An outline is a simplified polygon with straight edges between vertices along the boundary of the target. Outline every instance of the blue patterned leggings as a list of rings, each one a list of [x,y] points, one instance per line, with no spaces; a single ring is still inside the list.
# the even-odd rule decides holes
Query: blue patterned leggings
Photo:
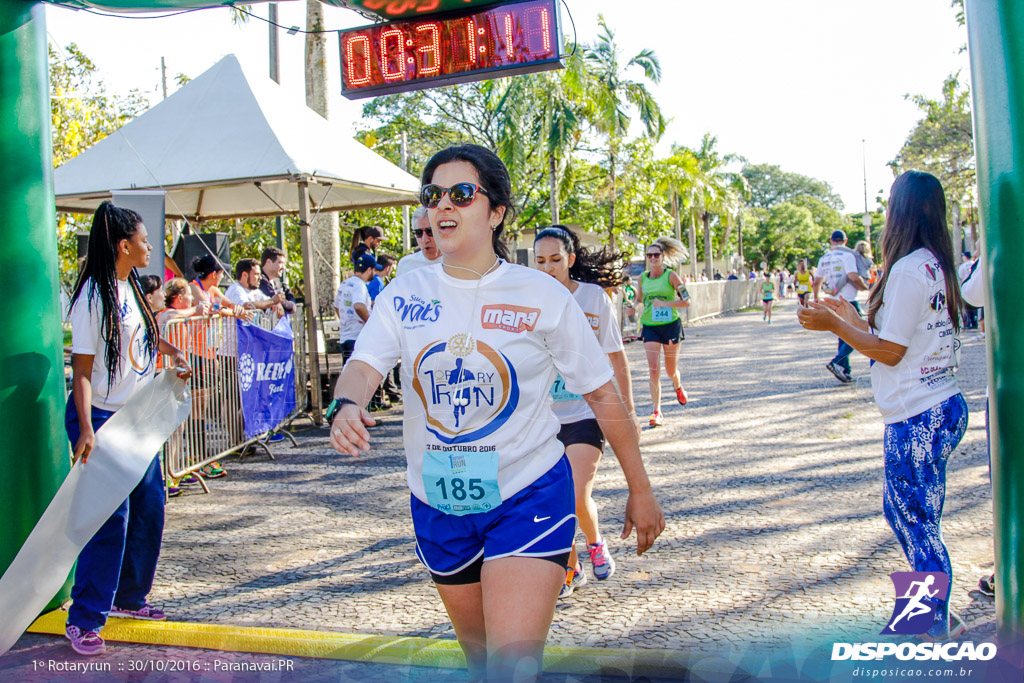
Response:
[[[901,422],[886,425],[884,435],[884,515],[900,543],[913,570],[945,572],[952,579],[951,562],[941,534],[941,516],[944,503],[947,459],[962,439],[967,427],[968,411],[964,396],[959,393],[926,411]],[[929,634],[938,636],[946,635],[948,628],[948,594],[936,598],[936,622]]]

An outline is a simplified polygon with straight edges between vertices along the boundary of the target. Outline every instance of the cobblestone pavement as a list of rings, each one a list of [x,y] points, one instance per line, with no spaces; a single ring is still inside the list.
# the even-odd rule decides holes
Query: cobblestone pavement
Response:
[[[665,402],[665,426],[643,431],[642,447],[647,467],[669,524],[653,550],[641,559],[634,555],[634,539],[619,540],[627,489],[613,455],[607,452],[594,488],[602,526],[618,564],[616,576],[605,582],[593,581],[557,607],[550,644],[679,650],[706,654],[758,644],[770,646],[819,631],[850,639],[875,640],[892,607],[890,572],[910,569],[882,515],[882,424],[871,394],[867,359],[853,354],[854,384],[841,386],[824,367],[836,350],[835,337],[804,331],[796,322],[794,299],[779,301],[772,325],[763,323],[758,312],[740,312],[688,328],[681,358],[682,378],[691,398],[688,406]],[[261,456],[227,461],[228,476],[211,482],[210,496],[193,490],[169,503],[163,553],[152,598],[176,620],[453,639],[454,633],[426,573],[415,559],[402,452],[400,411],[392,409],[372,432],[374,452],[356,460],[331,451],[326,429],[301,431],[297,450],[286,443],[275,444],[276,462]],[[960,379],[971,410],[969,431],[950,461],[944,531],[953,562],[952,606],[973,626],[969,637],[984,641],[994,636],[994,603],[976,590],[977,578],[992,571],[992,526],[984,427],[985,381],[984,341],[965,331]],[[66,647],[50,636],[24,636],[13,653],[0,660],[0,676],[47,652]],[[639,415],[646,417],[651,409],[642,344],[628,344]],[[182,649],[113,645],[123,656],[184,656]],[[375,678],[365,670],[331,670],[331,680]],[[246,658],[252,655],[213,653],[219,657]],[[663,392],[672,395],[663,375]]]

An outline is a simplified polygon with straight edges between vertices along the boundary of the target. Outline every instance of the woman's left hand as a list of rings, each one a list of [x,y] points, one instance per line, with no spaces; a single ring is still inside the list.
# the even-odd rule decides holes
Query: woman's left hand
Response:
[[[821,303],[812,301],[808,303],[808,308],[798,308],[797,313],[798,320],[805,329],[821,331],[833,331],[839,322],[842,320],[831,307]]]
[[[192,376],[193,372],[188,361],[186,354],[181,350],[177,350],[174,354],[171,355],[171,364],[175,369],[179,378],[184,379],[188,379]]]
[[[637,555],[640,556],[652,546],[656,538],[661,534],[665,527],[665,521],[663,513],[652,491],[648,489],[644,492],[635,494],[631,491],[627,499],[624,528],[621,538],[626,539],[635,526],[637,534]]]

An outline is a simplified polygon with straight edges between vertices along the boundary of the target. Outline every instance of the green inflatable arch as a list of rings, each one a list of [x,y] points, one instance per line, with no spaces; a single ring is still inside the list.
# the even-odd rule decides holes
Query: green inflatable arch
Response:
[[[4,324],[0,349],[0,484],[0,573],[7,568],[69,470],[69,458],[63,427],[64,387],[48,93],[46,33],[42,5],[24,0],[0,0],[0,287],[0,319]],[[995,545],[997,584],[996,612],[1000,635],[1000,655],[1020,664],[1024,659],[1024,391],[1024,313],[1020,310],[1017,253],[1024,223],[1024,4],[1017,0],[965,0],[973,84],[978,177],[984,233],[982,241],[987,262],[989,384],[991,388]],[[229,3],[194,0],[107,0],[103,2],[64,0],[58,4],[120,12],[156,11],[224,6]],[[328,0],[328,4],[365,11],[360,0]],[[462,0],[440,0],[439,9],[465,5]],[[54,600],[55,605],[67,596],[67,587]]]

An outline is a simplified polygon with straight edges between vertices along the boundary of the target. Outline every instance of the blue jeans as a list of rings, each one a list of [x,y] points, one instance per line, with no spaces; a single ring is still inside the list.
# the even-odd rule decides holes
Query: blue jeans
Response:
[[[851,375],[851,367],[849,358],[854,349],[842,339],[838,338],[838,350],[837,355],[833,358],[831,362],[844,369],[847,375]],[[850,302],[859,313],[860,311],[859,304],[855,301],[851,301]]]
[[[884,435],[884,514],[914,571],[945,572],[948,576],[952,587],[952,573],[949,555],[941,535],[941,516],[944,503],[947,460],[964,435],[968,421],[968,410],[963,394],[957,394],[930,409],[901,422],[886,425]],[[936,608],[935,622],[929,634],[941,637],[949,631],[947,590],[946,596],[938,596],[930,601]]]
[[[133,610],[143,607],[153,583],[162,539],[165,497],[161,463],[157,454],[140,482],[82,550],[78,558],[72,594],[73,603],[69,611],[68,623],[87,631],[98,631],[104,626],[112,606]],[[66,406],[66,432],[73,446],[81,435],[78,414],[71,395]],[[93,429],[98,432],[114,412],[91,407]]]

